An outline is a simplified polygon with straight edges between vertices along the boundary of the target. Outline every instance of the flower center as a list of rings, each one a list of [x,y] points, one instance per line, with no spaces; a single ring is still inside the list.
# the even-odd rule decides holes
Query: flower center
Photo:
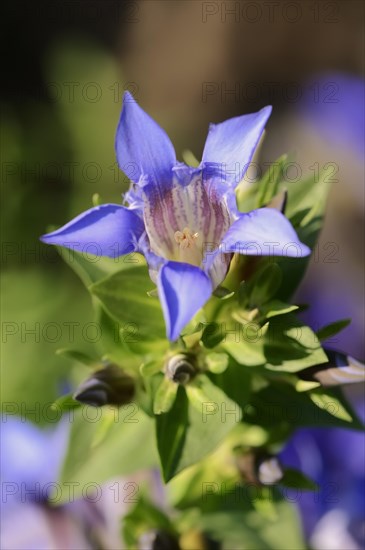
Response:
[[[202,252],[200,248],[198,248],[198,242],[197,242],[199,235],[197,232],[193,233],[188,227],[185,227],[182,232],[177,230],[174,234],[174,239],[178,245],[178,249],[179,261],[189,263],[200,267],[202,260]]]

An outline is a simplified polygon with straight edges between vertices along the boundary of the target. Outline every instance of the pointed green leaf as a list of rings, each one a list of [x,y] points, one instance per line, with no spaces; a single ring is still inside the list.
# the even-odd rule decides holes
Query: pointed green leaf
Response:
[[[351,319],[344,319],[332,323],[322,328],[316,332],[318,339],[322,341],[327,339],[335,335],[341,331],[345,328],[351,323]]]
[[[234,291],[232,291],[222,286],[218,286],[214,291],[213,294],[214,296],[223,300],[225,300],[233,296],[234,295]]]
[[[258,208],[267,205],[277,193],[279,187],[279,183],[284,180],[284,168],[288,161],[288,155],[284,154],[278,160],[271,164],[261,180],[259,181],[258,185],[258,189],[256,197],[256,208]]]
[[[284,468],[284,475],[279,484],[289,488],[294,488],[314,491],[318,489],[318,485],[312,480],[300,471],[290,468]]]
[[[262,317],[268,319],[276,316],[283,315],[289,313],[298,309],[298,306],[294,305],[291,305],[275,299],[270,301],[266,303],[260,307],[260,313]]]
[[[237,404],[229,398],[205,376],[199,376],[200,380],[195,387],[187,386],[186,390],[180,386],[172,409],[166,414],[159,415],[156,419],[156,428],[157,442],[164,478],[167,482],[179,472],[189,466],[198,462],[216,448],[239,421],[241,416],[241,410]]]
[[[120,325],[121,336],[130,349],[136,350],[136,353],[151,352],[152,346],[164,349],[169,346],[165,336],[165,325],[159,300],[148,296],[146,291],[150,290],[151,284],[147,267],[139,266],[120,271],[90,286],[90,292],[100,300],[107,313]]]
[[[276,382],[272,381],[269,386],[257,392],[252,394],[250,404],[245,410],[245,421],[265,427],[271,430],[280,425],[295,426],[307,426],[342,427],[363,430],[362,424],[346,402],[341,393],[333,390],[324,392],[322,387],[306,392],[297,392],[291,384]]]
[[[310,366],[326,363],[328,359],[315,333],[308,327],[299,322],[294,315],[287,314],[285,315],[272,318],[269,323],[268,329],[264,337],[264,351],[266,358],[266,368],[274,371],[297,372]]]

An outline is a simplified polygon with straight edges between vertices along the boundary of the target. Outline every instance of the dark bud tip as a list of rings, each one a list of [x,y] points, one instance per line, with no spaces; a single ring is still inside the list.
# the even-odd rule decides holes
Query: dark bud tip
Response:
[[[180,550],[180,547],[177,538],[173,535],[164,531],[158,530],[151,530],[151,531],[144,533],[140,538],[138,542],[138,550]]]
[[[119,367],[117,365],[109,364],[103,368],[94,372],[92,376],[82,383],[72,397],[81,403],[97,407],[105,405],[121,406],[129,402],[133,399],[135,391],[135,381]]]
[[[94,378],[90,378],[80,385],[76,391],[73,396],[74,399],[80,402],[91,406],[98,407],[108,404],[108,389],[107,385],[93,377]]]
[[[197,371],[192,357],[187,354],[177,354],[169,359],[166,365],[165,372],[167,377],[174,382],[182,385],[186,384],[196,375]]]

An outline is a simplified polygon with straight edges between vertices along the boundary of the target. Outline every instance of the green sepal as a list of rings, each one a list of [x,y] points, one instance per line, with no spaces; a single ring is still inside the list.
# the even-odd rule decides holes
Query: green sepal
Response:
[[[178,388],[178,384],[175,383],[165,376],[164,376],[161,381],[160,385],[158,387],[154,397],[153,411],[155,415],[159,415],[163,413],[167,413],[173,405],[176,398]]]

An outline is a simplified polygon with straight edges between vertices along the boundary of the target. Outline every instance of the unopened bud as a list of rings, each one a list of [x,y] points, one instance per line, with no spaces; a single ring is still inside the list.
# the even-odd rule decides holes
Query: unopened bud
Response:
[[[118,366],[111,364],[103,368],[94,372],[92,376],[82,383],[72,397],[81,403],[97,407],[108,405],[120,406],[130,402],[133,398],[135,391],[135,384],[133,378],[128,375]]]
[[[325,349],[328,359],[327,363],[322,364],[307,368],[302,371],[298,372],[298,376],[305,381],[312,381],[319,382],[322,386],[327,387],[349,384],[359,383],[363,383],[365,379],[365,368],[364,364],[352,357],[343,353],[333,350]]]
[[[284,474],[282,467],[277,457],[271,457],[262,460],[258,463],[257,472],[257,476],[260,482],[264,485],[272,485],[277,483],[283,478]]]
[[[139,538],[138,545],[138,550],[180,550],[177,538],[173,535],[164,531],[158,530],[152,530],[145,533]]]
[[[284,473],[278,458],[262,452],[257,452],[251,449],[251,451],[238,455],[236,459],[237,466],[242,478],[246,481],[260,485],[271,485],[279,482],[283,477]]]
[[[194,364],[193,357],[187,354],[178,354],[171,357],[168,361],[165,368],[166,376],[174,382],[178,384],[186,384],[197,374],[197,370]]]

